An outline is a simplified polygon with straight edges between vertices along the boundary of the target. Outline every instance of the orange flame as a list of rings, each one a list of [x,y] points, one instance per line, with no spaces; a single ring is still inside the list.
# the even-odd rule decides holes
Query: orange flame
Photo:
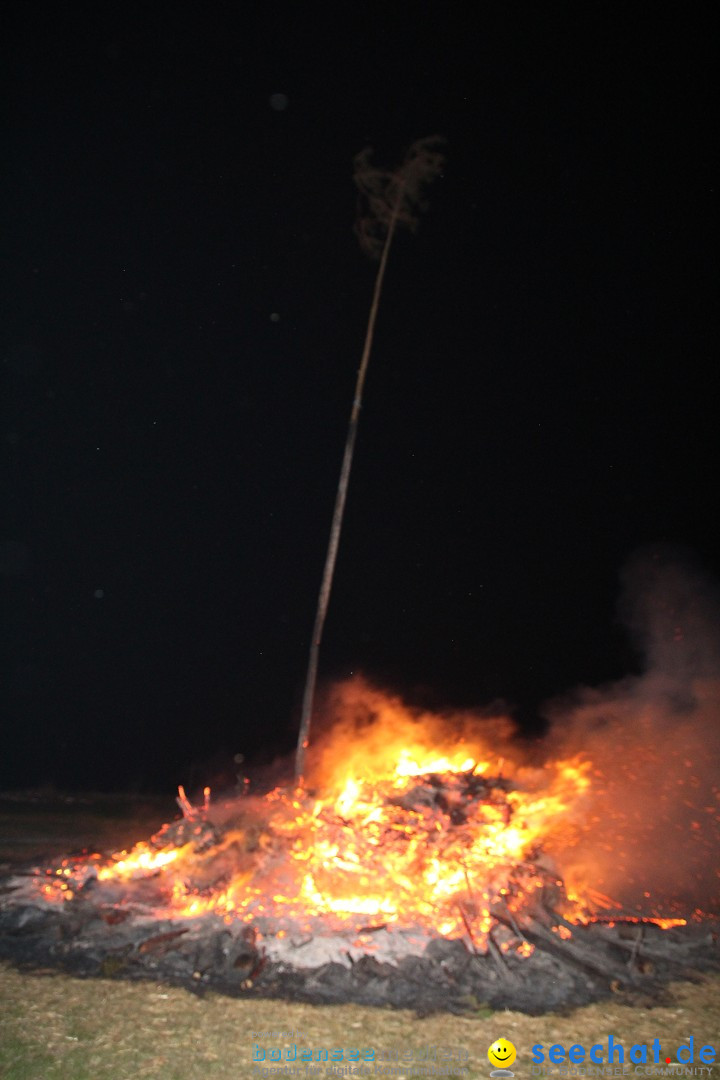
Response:
[[[556,863],[548,853],[568,852],[587,828],[595,777],[592,763],[583,753],[534,768],[524,763],[514,747],[505,718],[454,717],[450,725],[440,717],[415,714],[401,704],[356,680],[341,687],[333,728],[311,750],[308,789],[276,789],[260,799],[245,798],[211,808],[209,788],[200,807],[193,807],[181,788],[178,801],[184,818],[177,826],[166,826],[151,840],[103,861],[98,855],[45,874],[39,881],[45,899],[69,900],[89,876],[128,887],[123,903],[133,904],[133,882],[156,882],[154,909],[185,918],[213,913],[252,924],[270,934],[346,928],[358,933],[389,924],[469,939],[473,947],[484,947],[497,910],[512,918],[548,888],[559,913],[572,922],[596,917],[620,906],[574,876],[572,892],[565,892]],[[515,946],[525,955],[533,948],[519,936]],[[684,920],[665,919],[667,927]]]

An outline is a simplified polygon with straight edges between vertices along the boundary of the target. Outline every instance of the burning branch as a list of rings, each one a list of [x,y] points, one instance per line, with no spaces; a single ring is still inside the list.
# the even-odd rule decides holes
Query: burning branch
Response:
[[[182,812],[184,820],[192,822],[202,820],[206,817],[209,810],[210,802],[210,788],[206,786],[203,790],[204,801],[202,807],[193,807],[186,795],[183,785],[179,785],[176,801]]]
[[[439,149],[442,141],[438,136],[418,140],[411,146],[402,165],[393,172],[370,165],[371,151],[368,147],[356,157],[354,179],[360,193],[360,206],[355,228],[361,247],[370,257],[380,260],[373,293],[361,362],[358,372],[332,521],[329,541],[319,594],[306,678],[296,756],[295,774],[298,785],[303,783],[306,751],[309,741],[320,647],[333,578],[366,375],[372,347],[375,325],[389,252],[397,225],[401,225],[413,231],[417,228],[418,214],[426,208],[424,193],[426,186],[441,174],[444,158]]]

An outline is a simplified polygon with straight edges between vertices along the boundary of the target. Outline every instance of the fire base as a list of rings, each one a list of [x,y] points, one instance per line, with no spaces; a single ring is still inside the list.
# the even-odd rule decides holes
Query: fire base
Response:
[[[114,977],[163,981],[199,992],[209,989],[234,996],[272,997],[320,1004],[355,1003],[372,1006],[414,1009],[421,1014],[439,1011],[470,1014],[481,1008],[512,1009],[535,1015],[565,1007],[583,1005],[615,994],[646,1003],[658,1000],[668,980],[688,977],[694,972],[720,970],[720,923],[711,919],[663,930],[651,921],[622,920],[572,927],[548,908],[537,904],[531,916],[509,916],[501,910],[494,912],[499,929],[505,927],[509,939],[519,935],[534,948],[530,956],[504,949],[497,935],[483,951],[411,928],[377,927],[323,933],[319,927],[313,935],[273,934],[236,920],[229,922],[217,915],[162,919],[107,902],[101,886],[59,906],[38,902],[29,873],[0,881],[0,956],[25,970],[56,968],[81,977]]]

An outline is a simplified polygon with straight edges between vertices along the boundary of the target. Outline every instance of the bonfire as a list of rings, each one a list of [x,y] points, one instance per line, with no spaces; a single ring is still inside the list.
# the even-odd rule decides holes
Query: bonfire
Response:
[[[622,991],[647,992],[681,968],[717,965],[717,923],[702,911],[662,912],[649,895],[643,912],[623,910],[620,902],[569,871],[589,829],[598,829],[596,788],[603,776],[583,754],[536,763],[514,745],[505,721],[487,717],[467,723],[417,716],[355,680],[341,690],[353,722],[339,722],[316,746],[307,784],[214,800],[207,787],[198,803],[179,790],[180,817],[128,851],[65,858],[57,865],[34,868],[10,881],[0,912],[0,952],[26,962],[55,962],[77,972],[165,978],[197,987],[214,986],[230,992],[463,1010],[482,1004],[511,1005],[533,1011]]]

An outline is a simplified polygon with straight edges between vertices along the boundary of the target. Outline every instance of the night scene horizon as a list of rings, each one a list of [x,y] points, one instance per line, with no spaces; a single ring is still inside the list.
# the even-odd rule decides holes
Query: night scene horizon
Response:
[[[320,660],[320,703],[334,684],[359,678],[421,710],[505,712],[532,742],[575,700],[650,673],[667,681],[679,716],[687,687],[718,678],[718,536],[714,185],[711,33],[700,11],[612,16],[600,6],[476,10],[349,8],[330,19],[287,5],[188,12],[154,7],[137,20],[29,5],[17,9],[3,48],[7,76],[2,425],[6,515],[0,533],[4,621],[0,791],[48,785],[64,790],[159,791],[232,783],[241,753],[249,770],[294,754],[312,628],[345,438],[377,266],[357,244],[353,160],[368,146],[378,167],[396,169],[415,140],[441,135],[445,159],[415,233],[399,232],[389,253]],[[717,700],[703,712],[709,756],[718,753]]]

